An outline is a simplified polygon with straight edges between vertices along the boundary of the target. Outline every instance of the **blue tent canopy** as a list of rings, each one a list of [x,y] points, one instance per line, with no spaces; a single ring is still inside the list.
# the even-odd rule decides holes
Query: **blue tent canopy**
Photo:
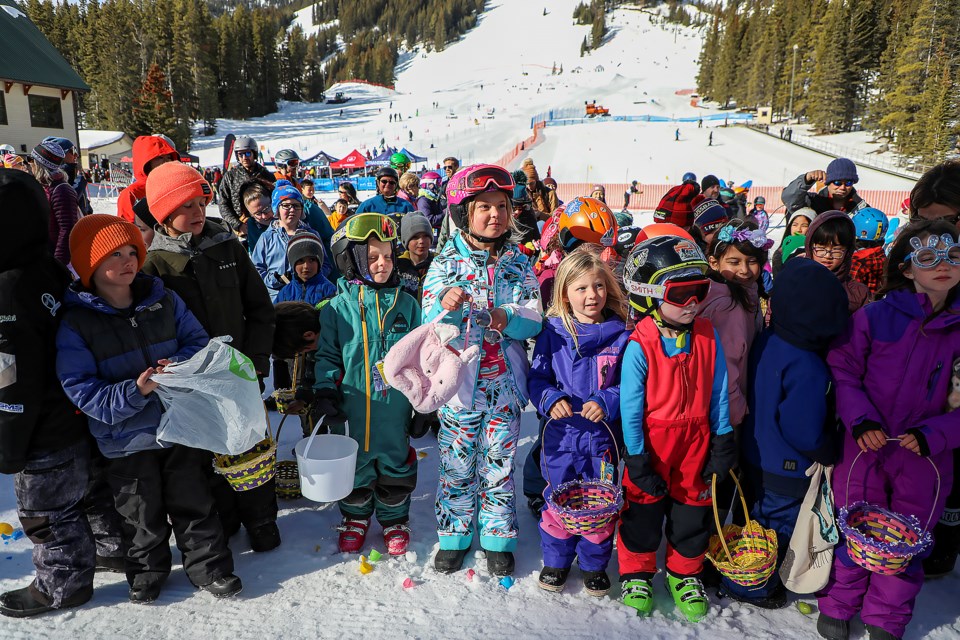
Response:
[[[419,156],[406,148],[402,148],[401,153],[405,154],[412,163],[420,163],[424,162],[428,159],[423,156]]]

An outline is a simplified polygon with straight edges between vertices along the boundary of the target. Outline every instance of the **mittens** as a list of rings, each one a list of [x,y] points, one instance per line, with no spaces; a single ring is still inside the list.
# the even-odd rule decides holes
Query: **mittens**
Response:
[[[629,479],[640,489],[644,492],[653,497],[660,497],[666,494],[667,488],[667,484],[665,480],[654,471],[650,462],[648,454],[640,454],[625,457],[625,463]]]
[[[721,478],[727,475],[737,462],[737,453],[735,437],[732,430],[728,433],[723,435],[711,437],[710,450],[701,475],[704,482],[709,485],[714,474]]]

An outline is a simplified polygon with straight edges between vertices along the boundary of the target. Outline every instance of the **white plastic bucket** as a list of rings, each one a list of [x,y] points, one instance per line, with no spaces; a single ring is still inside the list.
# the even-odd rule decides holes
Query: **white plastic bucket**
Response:
[[[319,420],[310,437],[301,439],[295,446],[295,451],[300,479],[301,495],[311,500],[324,503],[338,501],[348,496],[353,491],[358,447],[358,443],[349,436],[349,426],[346,427],[348,435],[317,434],[323,422]]]

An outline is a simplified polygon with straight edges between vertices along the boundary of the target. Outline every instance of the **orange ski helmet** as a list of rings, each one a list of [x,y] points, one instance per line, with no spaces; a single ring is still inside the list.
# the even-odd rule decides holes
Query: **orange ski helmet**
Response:
[[[615,238],[617,231],[617,227],[614,215],[607,205],[597,199],[588,197],[577,197],[565,205],[564,211],[560,216],[558,224],[558,234],[561,245],[565,251],[570,251],[584,243],[601,244],[601,240],[605,235],[611,238]]]

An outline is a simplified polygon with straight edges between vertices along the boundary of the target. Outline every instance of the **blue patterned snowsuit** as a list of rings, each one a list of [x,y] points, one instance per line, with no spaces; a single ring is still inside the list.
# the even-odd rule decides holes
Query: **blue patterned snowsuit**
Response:
[[[538,284],[529,258],[520,252],[515,244],[507,242],[494,264],[492,283],[487,270],[488,252],[472,250],[457,230],[440,254],[435,257],[424,282],[422,302],[425,322],[434,319],[443,311],[440,302],[447,289],[459,285],[473,297],[474,304],[490,309],[498,307],[506,311],[508,320],[501,346],[506,371],[493,379],[482,378],[478,359],[471,361],[464,381],[454,398],[437,412],[441,422],[439,437],[440,475],[436,506],[441,549],[468,549],[472,544],[474,511],[478,511],[480,545],[488,551],[513,551],[516,546],[517,530],[513,466],[519,433],[520,413],[528,401],[526,377],[529,368],[524,340],[536,336],[541,329],[542,313]],[[459,310],[447,314],[441,321],[457,326],[462,334],[449,345],[458,350],[473,345],[482,346],[485,331],[469,320],[470,314]]]

